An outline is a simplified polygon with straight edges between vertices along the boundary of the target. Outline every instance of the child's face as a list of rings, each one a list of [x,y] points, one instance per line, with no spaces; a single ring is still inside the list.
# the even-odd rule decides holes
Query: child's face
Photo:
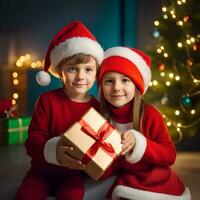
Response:
[[[84,98],[88,91],[93,85],[96,79],[96,74],[97,70],[96,67],[96,63],[95,59],[91,57],[89,61],[90,62],[85,63],[77,64],[76,65],[64,64],[61,69],[60,77],[63,82],[65,86],[68,97],[73,98],[80,98],[81,101],[83,97]]]
[[[102,83],[103,94],[106,100],[111,104],[116,107],[120,107],[128,103],[133,99],[135,91],[135,86],[131,79],[128,77],[123,75],[123,74],[115,72],[108,72],[103,76]]]

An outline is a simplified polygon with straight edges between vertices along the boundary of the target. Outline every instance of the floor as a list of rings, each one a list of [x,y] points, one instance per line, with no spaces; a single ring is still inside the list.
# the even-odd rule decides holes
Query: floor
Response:
[[[185,184],[189,188],[191,192],[192,200],[199,200],[200,198],[200,152],[182,152],[177,154],[177,159],[175,164],[173,167],[176,172]]]
[[[0,158],[1,162],[0,167],[0,200],[10,200],[14,198],[17,186],[19,185],[26,172],[29,167],[29,158],[26,156],[24,146],[0,146]],[[200,192],[200,152],[179,152],[177,155],[177,159],[175,164],[173,167],[176,172],[181,178],[185,184],[190,188],[192,196],[192,200],[199,200]]]

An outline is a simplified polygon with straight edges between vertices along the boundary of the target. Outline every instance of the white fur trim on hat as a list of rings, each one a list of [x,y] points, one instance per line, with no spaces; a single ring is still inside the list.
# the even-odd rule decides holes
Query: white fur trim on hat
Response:
[[[36,75],[36,79],[37,83],[41,86],[45,86],[49,85],[51,81],[51,77],[50,77],[49,73],[48,73],[44,71],[39,71]]]
[[[123,198],[131,200],[191,200],[190,190],[187,188],[185,188],[185,190],[182,194],[178,196],[176,195],[172,195],[163,193],[159,193],[142,190],[137,189],[121,185],[117,185],[119,186],[116,186],[114,190],[113,189],[112,198],[113,200],[117,200],[121,198]]]
[[[132,129],[126,131],[127,133],[127,131],[133,134],[135,138],[136,143],[135,144],[135,145],[131,154],[127,153],[125,156],[127,161],[131,163],[135,163],[139,162],[142,158],[145,152],[147,146],[147,142],[145,137],[144,136],[144,135],[137,131]]]
[[[63,59],[74,55],[80,53],[86,54],[94,56],[97,60],[98,64],[101,64],[102,60],[103,60],[104,52],[102,48],[98,42],[90,39],[86,37],[73,37],[73,38],[65,40],[65,41],[56,46],[55,47],[51,52],[50,57],[51,62],[50,71],[54,73],[54,75],[56,75],[58,76],[57,70],[57,66]]]
[[[128,48],[124,47],[114,47],[106,50],[104,56],[104,60],[112,56],[118,56],[127,59],[133,63],[135,65],[136,65],[139,71],[140,72],[144,82],[144,94],[147,89],[151,80],[151,73],[150,66],[148,66],[144,59],[138,54],[132,50]]]
[[[59,135],[58,137],[54,137],[48,140],[45,145],[44,150],[44,154],[45,160],[49,163],[58,165],[62,165],[57,161],[57,146],[58,142],[60,139]]]

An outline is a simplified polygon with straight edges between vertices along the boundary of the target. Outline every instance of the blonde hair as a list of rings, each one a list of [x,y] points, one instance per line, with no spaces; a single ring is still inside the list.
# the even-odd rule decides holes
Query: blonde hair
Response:
[[[142,98],[142,96],[138,88],[135,88],[135,92],[133,102],[133,107],[132,114],[133,128],[134,128],[139,131],[142,132],[142,117],[144,109],[144,102]]]
[[[139,89],[137,88],[135,88],[135,93],[134,97],[132,101],[133,106],[132,107],[132,116],[133,128],[141,132],[142,132],[142,118],[144,107],[144,102],[140,93]],[[103,94],[103,91],[101,86],[100,89],[100,113],[108,120],[112,119],[111,118],[108,108],[108,103],[105,98]]]

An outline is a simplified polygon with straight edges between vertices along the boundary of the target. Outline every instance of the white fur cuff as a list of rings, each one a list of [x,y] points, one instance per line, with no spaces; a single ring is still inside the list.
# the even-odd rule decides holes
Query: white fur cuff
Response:
[[[132,153],[130,154],[126,154],[125,157],[126,155],[126,160],[131,163],[136,163],[140,161],[143,156],[146,149],[147,144],[146,137],[145,139],[144,135],[137,131],[132,129],[129,129],[131,130],[127,130],[129,131],[134,135],[136,142]]]
[[[131,200],[168,200],[191,200],[191,196],[190,191],[188,188],[185,188],[185,190],[182,194],[178,196],[176,195],[172,195],[163,193],[159,193],[142,190],[129,187],[121,185],[117,185],[119,186],[116,186],[114,190],[113,189],[112,198],[114,200],[118,200],[121,198],[123,198]]]
[[[57,153],[56,155],[57,150],[57,146],[58,142],[60,139],[60,137],[54,137],[50,139],[46,142],[44,149],[44,154],[45,160],[49,163],[53,164],[60,165],[57,160]]]

